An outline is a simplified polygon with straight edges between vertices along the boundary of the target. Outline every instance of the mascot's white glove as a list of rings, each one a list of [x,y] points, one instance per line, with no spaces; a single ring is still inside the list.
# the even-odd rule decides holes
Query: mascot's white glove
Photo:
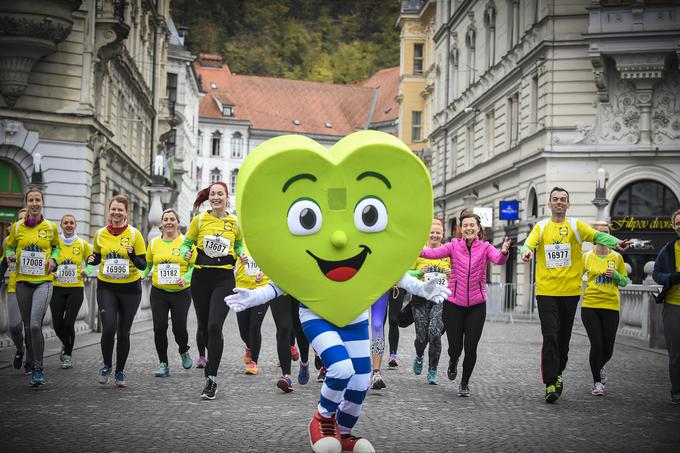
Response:
[[[436,280],[434,279],[424,283],[407,273],[397,282],[397,286],[401,287],[410,293],[415,295],[437,303],[441,303],[450,296],[451,292],[448,288],[438,286]]]
[[[270,282],[266,285],[252,290],[243,288],[234,288],[234,294],[225,297],[225,303],[236,313],[240,312],[252,307],[264,304],[284,293],[274,284]]]

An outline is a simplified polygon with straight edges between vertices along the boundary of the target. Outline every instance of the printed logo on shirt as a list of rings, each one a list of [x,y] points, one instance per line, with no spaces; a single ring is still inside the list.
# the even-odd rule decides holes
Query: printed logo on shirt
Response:
[[[43,239],[47,237],[47,231],[46,229],[42,229],[38,231],[38,237]]]
[[[126,237],[122,237],[121,239],[120,237],[120,245],[126,247],[130,245],[130,238]]]
[[[80,255],[81,251],[80,247],[76,247],[78,246],[74,247],[73,246],[72,253],[73,251],[73,255]]]
[[[173,248],[171,252],[172,255],[175,256],[179,256],[180,254],[180,252],[178,248]]]
[[[568,228],[565,226],[559,228],[559,232],[560,236],[564,237],[568,236]]]
[[[233,224],[225,220],[224,223],[223,229],[226,231],[231,232],[233,229]]]

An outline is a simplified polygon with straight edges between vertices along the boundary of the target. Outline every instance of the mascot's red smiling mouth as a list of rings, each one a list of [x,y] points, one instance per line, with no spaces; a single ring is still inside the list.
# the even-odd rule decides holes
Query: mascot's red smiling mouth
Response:
[[[352,278],[361,268],[367,256],[371,251],[369,247],[365,245],[359,245],[362,249],[362,251],[356,255],[345,260],[333,261],[324,260],[316,256],[308,250],[306,252],[315,259],[322,273],[331,280],[338,282],[343,282]]]

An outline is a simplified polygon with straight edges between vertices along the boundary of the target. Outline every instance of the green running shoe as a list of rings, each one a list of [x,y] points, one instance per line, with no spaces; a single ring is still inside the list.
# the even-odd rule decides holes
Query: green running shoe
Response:
[[[428,384],[433,385],[437,385],[436,378],[436,370],[432,369],[431,368],[428,372],[427,378]]]
[[[561,373],[557,378],[555,385],[557,397],[560,397],[563,391],[564,382],[563,380],[563,376]]]
[[[546,385],[545,396],[545,401],[552,404],[552,403],[556,402],[559,397],[556,392],[556,386],[554,385],[548,385],[547,387]]]
[[[193,361],[188,351],[181,354],[182,361],[182,365],[184,369],[191,369],[193,365]]]
[[[416,357],[413,364],[413,370],[416,375],[420,375],[422,373],[423,363],[423,357],[419,356],[416,356]]]
[[[169,377],[170,375],[170,371],[168,366],[166,362],[161,362],[158,368],[155,372],[155,376],[158,377]]]
[[[72,368],[73,364],[72,361],[71,356],[67,355],[64,354],[61,365],[62,370],[63,369],[68,369]]]

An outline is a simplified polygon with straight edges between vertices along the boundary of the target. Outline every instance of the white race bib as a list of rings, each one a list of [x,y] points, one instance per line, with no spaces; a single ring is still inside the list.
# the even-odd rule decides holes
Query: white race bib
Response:
[[[129,267],[129,261],[126,259],[116,258],[114,259],[106,259],[104,262],[104,268],[103,273],[106,278],[113,279],[125,279],[129,276],[130,272]]]
[[[229,252],[230,244],[231,244],[229,240],[221,236],[204,236],[203,245],[203,249],[206,255],[212,258],[227,256]]]
[[[77,265],[75,264],[60,264],[57,269],[55,276],[58,283],[65,284],[72,284],[78,282]]]
[[[44,251],[28,251],[22,250],[20,258],[20,273],[26,275],[42,276],[46,275],[45,265],[46,263],[46,257]]]
[[[568,242],[567,244],[556,244],[544,245],[546,266],[548,268],[556,268],[571,267],[571,246]]]
[[[431,280],[436,280],[438,286],[446,288],[448,285],[448,281],[447,277],[445,273],[433,272],[429,272],[424,274],[424,278],[425,282],[427,282]]]
[[[260,270],[256,263],[252,257],[248,257],[248,262],[245,266],[245,274],[246,276],[250,276],[252,277],[257,275],[260,271]]]
[[[176,285],[180,277],[180,265],[177,263],[163,263],[157,265],[157,280],[159,285]]]

